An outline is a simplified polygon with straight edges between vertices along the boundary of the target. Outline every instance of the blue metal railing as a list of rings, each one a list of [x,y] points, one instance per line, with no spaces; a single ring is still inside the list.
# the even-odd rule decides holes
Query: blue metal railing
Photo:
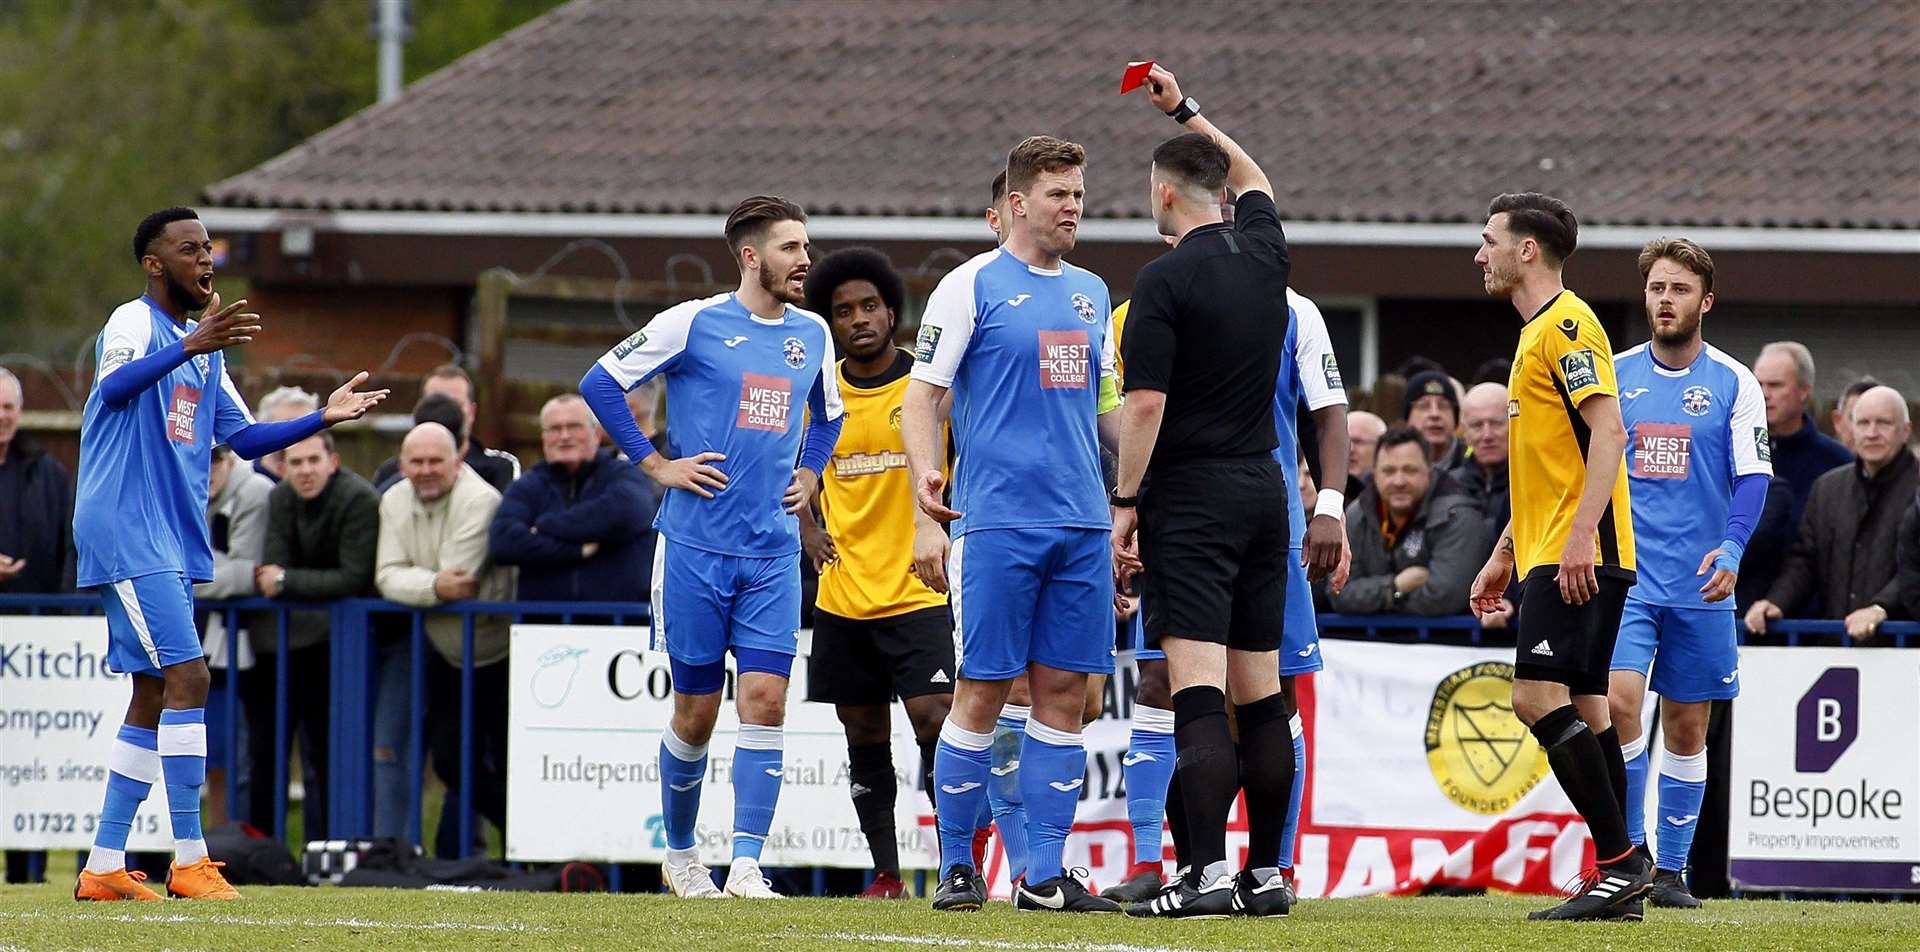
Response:
[[[374,731],[379,639],[372,619],[381,616],[405,618],[410,675],[407,738],[407,837],[416,845],[424,844],[422,797],[427,749],[427,618],[453,615],[461,620],[459,751],[456,798],[442,808],[456,810],[455,827],[463,852],[473,844],[475,671],[472,661],[476,618],[498,615],[517,623],[535,615],[568,624],[585,617],[597,624],[644,624],[651,618],[648,604],[631,602],[462,602],[422,609],[377,599],[351,599],[328,603],[301,603],[251,598],[197,603],[197,608],[221,615],[226,626],[229,659],[242,630],[270,613],[277,646],[272,673],[275,685],[272,829],[285,836],[288,804],[288,695],[292,677],[287,650],[290,612],[321,611],[329,613],[330,700],[326,776],[326,836],[331,839],[354,839],[374,835]],[[1459,640],[1478,645],[1505,633],[1483,629],[1473,616],[1361,615],[1322,614],[1318,619],[1324,638]],[[228,662],[222,691],[230,712],[222,737],[229,755],[226,786],[229,808],[239,816],[239,680],[262,675],[244,673]],[[0,595],[0,615],[99,614],[102,606],[96,595]],[[1850,644],[1841,621],[1817,619],[1775,620],[1770,627],[1793,646],[1815,636]],[[1898,647],[1920,647],[1920,622],[1888,622],[1879,629]],[[619,869],[615,865],[610,885],[620,888]]]

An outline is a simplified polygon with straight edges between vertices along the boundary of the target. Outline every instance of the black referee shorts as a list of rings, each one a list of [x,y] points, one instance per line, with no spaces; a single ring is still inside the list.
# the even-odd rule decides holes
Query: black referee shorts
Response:
[[[1631,580],[1603,573],[1596,575],[1600,591],[1583,605],[1573,605],[1564,601],[1556,580],[1558,565],[1536,566],[1522,581],[1516,642],[1515,679],[1553,682],[1567,685],[1573,695],[1607,695],[1614,650]]]
[[[1256,458],[1175,464],[1153,474],[1139,505],[1139,547],[1146,569],[1141,584],[1146,642],[1156,647],[1167,636],[1223,644],[1232,649],[1259,652],[1279,650],[1284,625],[1289,553],[1288,492],[1280,466],[1265,455]]]

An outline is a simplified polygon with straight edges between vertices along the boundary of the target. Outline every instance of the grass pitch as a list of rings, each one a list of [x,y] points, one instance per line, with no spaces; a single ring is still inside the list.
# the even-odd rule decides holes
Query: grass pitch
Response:
[[[1395,898],[1307,901],[1286,921],[1141,922],[1120,917],[1017,913],[1001,902],[975,914],[935,914],[920,900],[887,903],[861,900],[681,901],[659,896],[497,894],[310,888],[249,888],[241,903],[77,904],[65,886],[0,887],[0,951],[248,949],[406,952],[410,950],[647,949],[802,952],[818,950],[1070,950],[1074,952],[1168,952],[1280,948],[1293,949],[1596,950],[1793,949],[1920,949],[1920,908],[1913,904],[1720,901],[1692,914],[1652,909],[1646,923],[1543,924],[1520,921],[1546,901],[1539,897]]]

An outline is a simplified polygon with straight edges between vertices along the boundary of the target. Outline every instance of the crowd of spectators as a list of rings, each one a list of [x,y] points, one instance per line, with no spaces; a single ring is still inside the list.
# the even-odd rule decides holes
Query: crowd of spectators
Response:
[[[237,750],[214,750],[211,817],[234,816],[276,834],[274,762],[298,750],[308,838],[325,837],[330,622],[321,602],[371,596],[422,609],[466,601],[646,601],[655,536],[650,526],[663,490],[611,448],[579,396],[556,396],[539,410],[542,461],[522,471],[520,460],[473,437],[477,402],[472,378],[456,365],[428,373],[400,451],[366,478],[344,467],[328,432],[247,466],[222,449],[214,456],[207,517],[216,554],[214,578],[195,589],[203,600],[262,597],[290,603],[284,646],[291,675],[283,699],[272,676],[282,644],[272,613],[243,613],[238,631],[226,632],[221,612],[201,613],[215,678],[238,676],[239,711],[211,711],[210,737],[219,748],[226,718],[239,718]],[[1888,620],[1920,618],[1920,471],[1904,396],[1867,378],[1847,387],[1823,434],[1813,414],[1815,362],[1798,342],[1764,347],[1752,365],[1765,397],[1775,477],[1742,569],[1736,599],[1750,643],[1778,642],[1770,624],[1782,618],[1836,619],[1855,643],[1885,643],[1879,629]],[[1470,389],[1433,362],[1416,359],[1387,378],[1346,417],[1350,444],[1347,526],[1353,557],[1351,579],[1340,593],[1315,590],[1322,609],[1343,614],[1462,615],[1472,579],[1508,518],[1506,361],[1476,367]],[[73,590],[72,484],[61,464],[18,432],[24,394],[18,379],[0,368],[0,593],[57,593]],[[414,676],[406,616],[377,616],[378,667],[374,722],[375,834],[405,836],[410,809],[406,752]],[[480,616],[473,631],[472,803],[480,817],[504,824],[508,644],[504,618]],[[461,619],[442,613],[425,621],[427,757],[452,799],[459,778]],[[314,394],[284,386],[260,400],[259,419],[291,419],[316,406]],[[442,857],[470,854],[448,809],[433,839]],[[663,442],[653,394],[643,388],[632,403],[643,431]],[[236,771],[237,802],[224,803],[220,770]],[[273,718],[286,710],[286,750],[275,751]],[[1506,625],[1511,611],[1488,617],[1490,629]]]

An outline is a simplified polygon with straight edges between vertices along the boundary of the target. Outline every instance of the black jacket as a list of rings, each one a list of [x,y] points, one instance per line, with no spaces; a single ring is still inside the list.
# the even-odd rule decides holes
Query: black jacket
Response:
[[[1472,500],[1439,481],[1435,481],[1393,548],[1388,548],[1381,531],[1378,485],[1371,485],[1347,508],[1346,521],[1352,555],[1350,579],[1339,595],[1327,594],[1325,580],[1316,587],[1323,600],[1333,611],[1353,614],[1399,612],[1428,615],[1460,614],[1467,610],[1467,594],[1490,549],[1493,530]],[[1428,582],[1409,593],[1399,605],[1394,604],[1393,576],[1412,566],[1428,568]]]
[[[73,492],[68,475],[60,463],[21,436],[16,436],[0,463],[0,490],[6,494],[0,503],[8,512],[0,512],[0,554],[28,561],[23,571],[10,581],[0,584],[0,593],[66,593],[74,590],[75,570],[72,534]]]
[[[1920,461],[1904,446],[1889,464],[1869,479],[1858,460],[1824,474],[1813,483],[1797,537],[1766,597],[1790,617],[1809,617],[1808,598],[1820,596],[1818,616],[1837,620],[1870,604],[1878,604],[1896,619],[1906,615],[1896,579],[1896,541],[1903,514],[1911,506],[1920,483]]]
[[[319,601],[374,596],[374,567],[378,540],[380,498],[368,481],[344,469],[337,471],[314,500],[302,500],[284,480],[268,496],[268,528],[261,564],[278,565],[287,571],[280,598],[295,601]],[[324,640],[329,630],[327,615],[316,611],[294,611],[289,619],[289,649],[309,647]],[[253,630],[256,651],[273,651],[278,634],[271,625],[254,625]]]
[[[506,491],[489,529],[490,558],[498,565],[519,566],[518,599],[525,601],[647,601],[652,567],[646,550],[655,511],[654,496],[648,490],[647,479],[633,466],[604,448],[575,472],[544,462],[533,467]],[[591,558],[582,558],[581,549],[590,542],[600,547]]]
[[[1469,455],[1461,464],[1448,472],[1451,481],[1477,504],[1497,535],[1510,521],[1511,507],[1507,464],[1503,462],[1490,472]]]
[[[1920,497],[1911,504],[1901,520],[1898,536],[1896,562],[1896,579],[1902,604],[1909,618],[1920,619]]]

